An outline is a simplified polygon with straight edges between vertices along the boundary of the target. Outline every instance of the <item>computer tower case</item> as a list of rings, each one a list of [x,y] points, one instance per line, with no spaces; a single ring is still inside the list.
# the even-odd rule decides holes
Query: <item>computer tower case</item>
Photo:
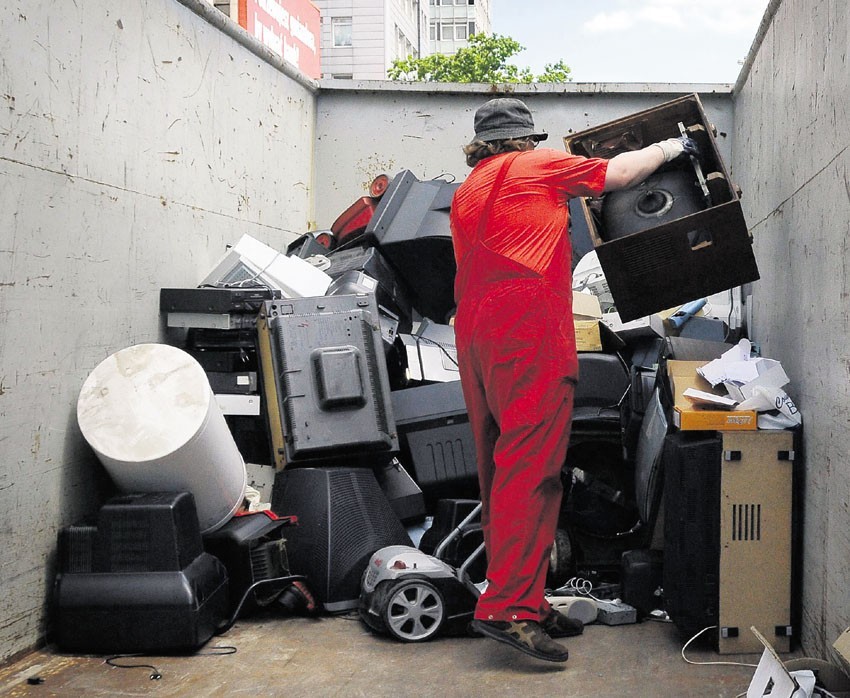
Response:
[[[698,95],[692,94],[599,126],[566,136],[563,141],[568,152],[591,157],[611,158],[622,152],[636,150],[661,140],[681,136],[682,130],[699,145],[699,158],[682,157],[659,170],[654,184],[609,198],[607,194],[600,199],[580,199],[578,204],[621,319],[625,322],[757,280],[759,275],[752,247],[752,240],[742,213],[738,190],[730,180],[715,140],[713,127],[708,121]],[[608,201],[616,202],[618,198],[623,202],[618,213],[604,213]],[[680,191],[682,185],[665,180],[686,177],[687,198]],[[691,204],[682,208],[677,202],[690,198]],[[693,202],[694,187],[698,186],[697,201]]]
[[[298,517],[298,525],[289,528],[286,532],[288,557],[292,573],[306,576],[309,587],[325,611],[332,612],[350,610],[358,605],[361,577],[372,554],[380,548],[390,545],[413,545],[410,538],[381,489],[371,469],[338,467],[289,467],[276,473],[273,489],[272,508],[277,515]]]
[[[260,356],[275,464],[282,468],[286,463],[346,460],[355,457],[387,455],[387,461],[398,448],[398,439],[389,397],[390,388],[379,323],[379,313],[374,294],[313,297],[265,303],[258,322]]]
[[[62,650],[94,653],[157,652],[191,650],[200,647],[223,625],[228,613],[228,572],[218,559],[204,551],[193,497],[189,492],[130,494],[112,499],[101,508],[96,525],[71,526],[60,534],[60,568],[54,588],[54,617],[56,641]]]

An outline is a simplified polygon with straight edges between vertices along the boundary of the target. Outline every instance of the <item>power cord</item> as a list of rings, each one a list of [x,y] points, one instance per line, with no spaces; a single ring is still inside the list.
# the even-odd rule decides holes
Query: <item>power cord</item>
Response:
[[[103,663],[116,668],[145,668],[150,669],[152,673],[148,676],[150,680],[158,680],[162,679],[162,674],[153,664],[120,664],[115,662],[118,659],[149,656],[142,653],[125,653],[110,656],[105,659]],[[221,656],[237,653],[237,648],[233,646],[218,646],[210,649],[213,651],[201,652],[196,653],[192,656]]]
[[[447,347],[443,344],[432,339],[418,334],[414,334],[413,336],[418,339],[422,341],[435,346],[439,348],[446,357],[456,366],[458,366],[458,362],[456,358],[452,355]]]
[[[153,664],[121,664],[115,663],[115,660],[125,658],[146,656],[140,653],[131,653],[129,654],[119,654],[111,656],[105,659],[103,663],[116,668],[148,668],[152,672],[149,677],[152,680],[160,680],[163,676]]]
[[[693,665],[721,665],[734,666],[757,667],[757,664],[723,661],[713,661],[699,662],[688,659],[685,655],[685,651],[691,643],[704,633],[709,630],[718,628],[715,624],[704,628],[697,633],[686,642],[682,648],[681,655],[684,661]]]
[[[590,598],[598,602],[603,601],[591,593],[594,587],[591,581],[581,577],[571,577],[564,585],[553,591],[553,595],[565,595],[576,594]]]

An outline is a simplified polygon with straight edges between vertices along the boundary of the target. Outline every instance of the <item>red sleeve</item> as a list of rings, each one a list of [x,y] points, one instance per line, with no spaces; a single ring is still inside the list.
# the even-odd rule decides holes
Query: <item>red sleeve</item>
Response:
[[[569,197],[599,196],[603,193],[608,164],[608,160],[597,158],[590,158],[557,151],[553,149],[544,148],[532,151],[533,157],[518,159],[535,170],[542,183],[562,191]]]

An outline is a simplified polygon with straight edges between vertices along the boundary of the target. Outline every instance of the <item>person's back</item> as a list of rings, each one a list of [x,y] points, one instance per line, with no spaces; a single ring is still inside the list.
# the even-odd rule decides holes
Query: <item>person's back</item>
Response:
[[[564,260],[570,260],[569,238],[566,234],[568,218],[568,197],[589,196],[600,192],[604,181],[605,167],[594,161],[547,149],[537,149],[514,154],[506,153],[485,159],[476,166],[455,194],[451,210],[452,232],[459,273],[458,278],[471,284],[480,283],[480,276],[465,275],[464,266],[476,263],[476,245],[516,263],[538,276],[553,276],[552,282],[566,288],[570,287],[569,268],[564,266]],[[483,211],[500,169],[510,160],[504,178],[488,212]],[[478,231],[482,214],[487,216],[486,227]],[[457,301],[469,289],[458,287]],[[553,261],[558,267],[552,270]]]

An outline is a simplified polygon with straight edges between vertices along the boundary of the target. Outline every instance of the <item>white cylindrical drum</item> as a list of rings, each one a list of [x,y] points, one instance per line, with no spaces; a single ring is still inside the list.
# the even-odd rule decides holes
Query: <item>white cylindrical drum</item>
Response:
[[[247,479],[245,464],[217,403],[203,368],[191,355],[175,347],[162,344],[140,344],[120,350],[100,363],[84,382],[77,402],[77,419],[83,435],[120,489],[126,492],[186,491],[194,495],[201,531],[207,533],[216,530],[232,517],[243,501]]]

